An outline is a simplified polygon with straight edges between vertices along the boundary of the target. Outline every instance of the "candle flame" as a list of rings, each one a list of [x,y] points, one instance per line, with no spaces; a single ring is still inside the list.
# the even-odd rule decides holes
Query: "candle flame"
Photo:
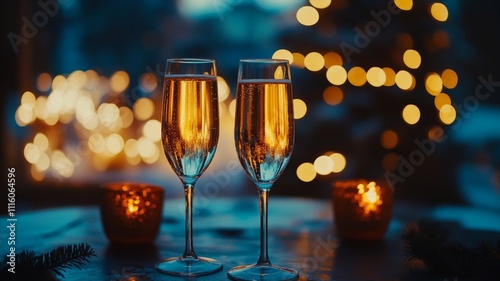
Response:
[[[358,206],[363,209],[364,215],[367,215],[371,213],[380,213],[379,207],[384,202],[380,198],[381,193],[380,188],[375,182],[370,182],[366,185],[362,184],[358,184],[357,189],[358,187],[358,193],[355,197],[358,202]]]

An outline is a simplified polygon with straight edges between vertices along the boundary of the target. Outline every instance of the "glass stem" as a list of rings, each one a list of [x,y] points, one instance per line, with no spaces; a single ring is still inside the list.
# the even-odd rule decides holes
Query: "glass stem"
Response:
[[[192,226],[192,212],[193,192],[194,184],[184,184],[185,198],[185,250],[182,258],[192,258],[196,259],[197,257],[194,251],[193,243]]]
[[[268,232],[267,234],[268,228],[268,197],[269,189],[263,189],[259,188],[258,191],[259,192],[260,210],[260,256],[257,265],[261,266],[266,265],[270,265],[271,263],[268,256]]]

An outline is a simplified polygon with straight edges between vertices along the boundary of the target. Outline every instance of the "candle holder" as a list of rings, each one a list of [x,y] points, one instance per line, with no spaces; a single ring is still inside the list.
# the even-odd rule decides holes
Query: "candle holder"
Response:
[[[103,185],[100,208],[101,219],[105,234],[110,242],[121,244],[142,244],[151,243],[156,237],[159,231],[162,215],[164,192],[162,188],[154,185],[133,183],[111,183]]]
[[[359,180],[352,180],[336,182],[333,187],[333,207],[335,222],[338,232],[342,238],[360,240],[374,240],[382,238],[385,234],[392,214],[393,200],[393,192],[383,180],[377,181],[370,181],[361,179]]]

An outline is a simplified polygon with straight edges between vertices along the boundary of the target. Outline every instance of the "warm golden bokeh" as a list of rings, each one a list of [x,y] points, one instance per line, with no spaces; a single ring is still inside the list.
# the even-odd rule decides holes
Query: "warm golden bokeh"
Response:
[[[403,90],[409,90],[412,86],[413,82],[413,78],[411,74],[407,71],[405,70],[401,70],[397,72],[395,76],[395,82],[398,87]]]
[[[434,101],[435,106],[439,111],[445,104],[451,105],[451,99],[448,94],[443,93],[438,94],[440,95],[435,96]]]
[[[457,86],[458,82],[458,76],[456,72],[454,70],[450,69],[445,69],[442,73],[441,75],[443,86],[449,89],[453,89]]]
[[[352,85],[357,86],[363,86],[366,82],[367,80],[366,75],[366,71],[362,68],[358,66],[354,66],[348,71],[347,76],[348,80]]]
[[[416,69],[420,66],[421,62],[421,57],[418,51],[417,51],[413,49],[409,49],[407,50],[406,50],[403,56],[403,60],[406,66],[412,69]]]
[[[300,8],[299,8],[296,14],[296,18],[299,23],[305,26],[311,26],[315,24],[319,21],[319,14],[317,10],[313,7],[309,6],[304,6]]]
[[[276,51],[275,51],[273,55],[272,54],[272,59],[284,59],[288,60],[290,64],[293,64],[294,58],[293,54],[288,50],[284,49],[280,49]]]
[[[331,51],[333,52],[327,52],[324,56],[325,66],[327,69],[334,65],[340,65],[340,67],[343,63],[343,60],[341,56],[336,52]]]
[[[324,67],[325,63],[323,56],[320,53],[316,52],[310,52],[305,56],[304,61],[305,67],[309,70],[314,72],[320,70]]]
[[[301,68],[305,68],[304,59],[305,59],[304,55],[303,55],[300,53],[294,52],[296,53],[292,53],[293,57],[293,61],[292,65]]]
[[[388,67],[383,67],[385,68],[382,68],[386,76],[386,80],[385,81],[384,86],[392,86],[395,84],[396,74],[394,70],[392,68]]]
[[[306,103],[303,100],[299,99],[294,99],[293,101],[294,119],[300,119],[304,117],[306,115],[307,111],[307,107]]]
[[[317,157],[315,161],[314,162],[314,168],[317,173],[321,175],[327,175],[331,173],[334,167],[334,163],[332,159],[326,155],[322,155],[322,156]]]
[[[439,111],[439,115],[441,122],[448,125],[453,123],[455,121],[456,117],[456,112],[455,108],[452,105],[448,104],[444,104]]]
[[[341,85],[345,83],[347,79],[347,73],[345,69],[341,66],[337,65],[333,65],[332,67],[328,68],[326,75],[327,79],[331,84],[336,85]]]
[[[419,121],[421,114],[419,109],[416,105],[410,104],[406,106],[405,107],[402,112],[402,115],[405,122],[411,125],[415,124]]]
[[[385,72],[379,67],[372,67],[367,71],[366,76],[368,83],[374,87],[379,87],[385,84],[386,78]]]
[[[326,8],[331,5],[332,0],[311,0],[309,1],[311,5],[318,9],[322,9]]]
[[[448,16],[448,10],[446,6],[444,4],[440,3],[433,3],[431,6],[430,10],[432,17],[438,21],[439,21],[443,22],[447,20]]]
[[[111,76],[110,81],[110,88],[115,92],[120,93],[124,91],[129,85],[130,81],[129,75],[124,71],[121,71],[121,70],[116,72]]]
[[[308,162],[304,162],[306,163],[303,163],[297,168],[296,173],[297,177],[302,181],[305,182],[311,182],[315,178],[317,174],[313,164]]]
[[[412,9],[413,5],[413,1],[411,0],[394,0],[395,5],[400,9],[406,11],[408,11]]]
[[[425,81],[425,87],[428,93],[434,96],[436,96],[442,92],[443,86],[443,82],[440,76],[436,73],[430,73],[426,76]]]
[[[331,172],[335,173],[339,173],[343,171],[345,169],[347,162],[345,156],[340,153],[333,153],[329,155],[330,158],[333,162],[333,167]]]

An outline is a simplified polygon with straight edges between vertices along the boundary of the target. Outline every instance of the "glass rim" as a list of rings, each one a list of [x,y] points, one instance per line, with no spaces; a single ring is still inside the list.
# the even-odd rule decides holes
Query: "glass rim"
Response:
[[[240,59],[240,64],[241,62],[250,63],[282,63],[284,62],[289,63],[289,60],[285,59],[264,59],[260,58],[262,59]]]
[[[171,58],[167,59],[167,62],[188,63],[215,63],[215,61],[214,59],[198,58]]]

